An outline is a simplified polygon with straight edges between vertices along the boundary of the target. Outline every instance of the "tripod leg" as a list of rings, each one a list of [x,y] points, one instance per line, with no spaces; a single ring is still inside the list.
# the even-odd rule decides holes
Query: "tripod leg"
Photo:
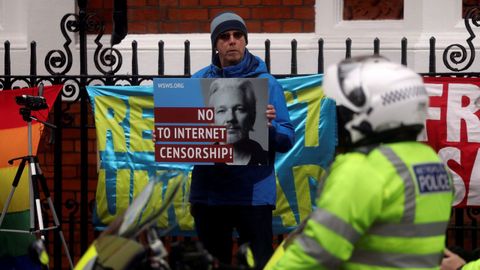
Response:
[[[52,215],[56,229],[58,232],[67,257],[70,265],[70,268],[73,269],[73,262],[71,258],[69,250],[64,237],[58,217],[55,210],[45,178],[41,171],[40,167],[38,164],[38,159],[39,158],[35,157],[37,172],[38,170],[38,180],[47,199],[49,207],[52,213]]]
[[[19,182],[25,166],[26,160],[27,159],[23,158],[18,168],[14,179],[12,183],[12,187],[8,197],[6,201],[5,202],[2,212],[0,216],[0,229],[9,206],[15,190],[18,185]]]
[[[32,187],[33,196],[35,204],[35,208],[37,216],[40,235],[42,240],[45,240],[45,231],[41,206],[41,203],[39,191],[39,177],[37,169],[37,166],[35,162],[35,158],[31,157],[30,163],[30,167]]]

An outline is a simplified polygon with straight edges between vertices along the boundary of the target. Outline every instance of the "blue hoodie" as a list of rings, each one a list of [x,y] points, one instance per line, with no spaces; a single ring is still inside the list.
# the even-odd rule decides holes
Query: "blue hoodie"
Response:
[[[277,117],[272,121],[272,125],[269,129],[269,166],[236,166],[223,164],[215,165],[196,165],[193,170],[190,197],[190,202],[212,205],[270,205],[275,206],[276,200],[276,188],[274,166],[275,152],[287,152],[294,144],[294,130],[290,120],[282,87],[273,76],[268,73],[265,62],[259,58],[246,51],[243,59],[238,65],[220,68],[218,55],[214,58],[213,63],[194,74],[191,78],[267,78],[269,90],[269,103],[275,107]]]

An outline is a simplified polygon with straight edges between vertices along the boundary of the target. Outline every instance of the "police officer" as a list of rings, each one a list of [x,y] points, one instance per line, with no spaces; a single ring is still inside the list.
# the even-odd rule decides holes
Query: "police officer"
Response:
[[[339,147],[345,152],[337,156],[320,188],[316,206],[301,232],[287,248],[279,261],[268,264],[276,269],[439,269],[445,245],[445,234],[450,215],[453,196],[451,180],[444,166],[432,148],[416,140],[424,125],[428,103],[428,98],[422,78],[410,69],[377,56],[347,59],[329,68],[324,78],[324,93],[337,102],[337,108]]]

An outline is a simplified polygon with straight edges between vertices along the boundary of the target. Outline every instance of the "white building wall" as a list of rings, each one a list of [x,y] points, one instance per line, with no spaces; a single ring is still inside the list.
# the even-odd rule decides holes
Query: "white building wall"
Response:
[[[418,72],[428,72],[429,38],[436,36],[437,73],[448,71],[443,64],[442,55],[445,48],[451,44],[458,43],[468,48],[466,40],[469,36],[461,16],[461,0],[405,0],[404,21],[342,21],[342,0],[316,0],[316,32],[310,34],[288,33],[280,34],[250,33],[248,48],[254,53],[263,58],[265,53],[264,48],[265,39],[271,40],[271,68],[273,74],[290,74],[291,40],[296,39],[298,43],[298,74],[309,74],[317,72],[318,38],[324,38],[325,67],[345,57],[345,39],[349,36],[352,40],[352,55],[371,54],[373,50],[373,41],[376,37],[380,38],[380,53],[400,63],[400,42],[403,37],[408,38],[408,66],[413,68]],[[66,13],[75,13],[76,1],[58,0],[0,0],[0,74],[4,74],[4,41],[9,40],[11,44],[12,75],[25,75],[29,73],[30,42],[34,39],[37,43],[38,75],[47,74],[44,65],[45,55],[52,49],[63,50],[64,39],[60,31],[60,21]],[[157,73],[158,50],[158,41],[163,40],[165,44],[165,75],[183,75],[184,41],[188,39],[190,43],[192,73],[210,62],[211,51],[209,34],[159,34],[157,35],[128,35],[121,44],[114,46],[122,52],[123,58],[122,69],[116,74],[131,74],[131,44],[134,39],[138,42],[139,74],[150,75]],[[79,53],[78,38],[75,34],[69,33],[72,40],[70,47],[74,57],[74,63],[69,74],[74,75],[79,73]],[[94,45],[93,36],[89,38],[88,49],[89,64],[88,69],[89,74],[97,73],[93,60]],[[476,60],[468,71],[476,72],[480,68],[480,60]],[[109,36],[103,36],[102,43],[106,46],[109,41]],[[480,31],[472,24],[473,32]],[[478,45],[479,40],[473,39],[474,45]]]

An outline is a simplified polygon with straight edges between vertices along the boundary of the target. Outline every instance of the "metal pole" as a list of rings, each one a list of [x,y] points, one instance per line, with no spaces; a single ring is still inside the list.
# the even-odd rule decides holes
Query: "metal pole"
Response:
[[[80,197],[81,205],[80,216],[81,224],[80,228],[82,236],[80,240],[80,249],[82,254],[85,252],[88,246],[88,166],[88,137],[87,114],[88,110],[87,103],[88,98],[85,86],[87,82],[85,77],[88,75],[87,64],[87,37],[86,33],[87,27],[87,0],[79,0],[77,1],[79,8],[79,30],[80,52],[80,73],[81,77],[80,84],[80,93],[81,97],[80,102],[80,125],[81,129],[80,133],[81,145],[81,169],[80,177],[81,183],[80,187],[81,191],[81,199]]]

